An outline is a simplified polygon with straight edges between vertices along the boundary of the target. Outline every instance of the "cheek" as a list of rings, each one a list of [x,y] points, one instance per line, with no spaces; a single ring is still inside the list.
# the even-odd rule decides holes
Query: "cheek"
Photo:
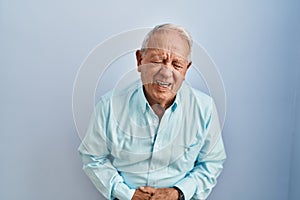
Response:
[[[160,68],[160,66],[158,66],[151,64],[144,64],[146,65],[141,65],[140,67],[141,73],[145,76],[149,77],[150,75],[150,77],[153,76],[159,72]]]
[[[148,66],[142,65],[141,67],[140,65],[141,78],[144,85],[150,83],[154,82],[153,81],[154,72],[155,71],[151,70],[150,66]]]
[[[185,81],[185,73],[177,72],[179,71],[174,71],[173,76],[176,83],[177,84],[181,84],[184,79]]]

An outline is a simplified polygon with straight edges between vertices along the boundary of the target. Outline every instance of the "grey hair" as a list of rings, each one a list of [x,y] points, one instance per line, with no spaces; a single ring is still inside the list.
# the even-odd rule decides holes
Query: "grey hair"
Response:
[[[145,37],[143,41],[141,51],[144,52],[147,48],[150,39],[155,33],[159,32],[174,31],[178,33],[187,43],[189,48],[189,52],[188,59],[190,62],[191,58],[191,53],[193,41],[191,36],[189,32],[182,27],[178,25],[167,23],[165,24],[163,24],[155,26]]]

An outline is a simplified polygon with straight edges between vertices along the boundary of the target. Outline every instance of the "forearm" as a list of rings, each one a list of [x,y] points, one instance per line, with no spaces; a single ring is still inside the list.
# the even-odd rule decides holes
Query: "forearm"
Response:
[[[193,169],[180,181],[174,185],[181,189],[187,199],[191,199],[193,196],[197,199],[206,199],[217,182],[217,179],[223,169],[223,165],[226,158],[226,155],[224,149],[222,138],[220,137],[219,141],[210,152],[206,155],[200,154],[196,163]]]
[[[118,198],[119,199],[130,200],[132,197],[135,190],[128,187],[124,182],[123,178],[119,175],[118,171],[114,168],[109,159],[105,157],[98,157],[86,154],[80,153],[84,164],[83,169],[95,186],[101,193],[105,198],[110,199]]]
[[[181,189],[187,199],[191,199],[194,196],[198,197],[195,199],[206,199],[210,193],[217,182],[217,178],[221,171],[222,170],[221,165],[218,166],[220,166],[219,170],[215,171],[215,173],[209,172],[204,168],[208,168],[212,169],[214,167],[208,167],[210,164],[205,164],[205,166],[201,166],[194,168],[192,172],[191,172],[183,179],[174,186],[176,186]]]

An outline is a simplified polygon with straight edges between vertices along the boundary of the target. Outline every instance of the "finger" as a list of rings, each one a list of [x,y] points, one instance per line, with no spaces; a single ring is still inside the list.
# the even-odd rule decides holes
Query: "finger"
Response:
[[[154,194],[156,190],[155,188],[148,186],[144,186],[146,187],[139,187],[139,191],[140,190],[145,193]]]
[[[161,198],[160,195],[153,194],[150,199],[151,200],[159,200],[164,199],[165,200],[165,198]]]
[[[133,198],[131,199],[136,200],[150,200],[150,199],[152,195],[148,193],[143,192],[140,190],[136,190],[136,193],[135,191]]]

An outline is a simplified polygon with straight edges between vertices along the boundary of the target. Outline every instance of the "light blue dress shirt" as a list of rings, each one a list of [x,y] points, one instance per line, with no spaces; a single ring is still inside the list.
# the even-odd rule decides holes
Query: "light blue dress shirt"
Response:
[[[222,170],[226,156],[221,135],[221,130],[215,106],[211,97],[190,87],[187,83],[183,82],[174,102],[165,112],[160,121],[149,105],[144,95],[142,83],[137,81],[125,88],[114,90],[103,96],[97,104],[86,135],[79,148],[80,154],[84,164],[83,168],[98,190],[108,199],[130,200],[138,186],[151,186],[157,188],[177,186],[184,193],[185,199],[206,199],[212,189],[216,184],[216,180]]]

